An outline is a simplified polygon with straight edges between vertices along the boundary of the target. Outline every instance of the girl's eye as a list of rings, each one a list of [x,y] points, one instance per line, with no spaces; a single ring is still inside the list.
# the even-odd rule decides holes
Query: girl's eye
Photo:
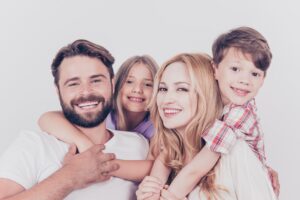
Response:
[[[237,67],[231,67],[230,69],[235,72],[238,72],[239,70],[239,68]]]
[[[145,83],[145,86],[148,87],[153,87],[153,84],[151,83]]]
[[[127,80],[126,83],[129,84],[133,83],[133,81],[129,80]]]

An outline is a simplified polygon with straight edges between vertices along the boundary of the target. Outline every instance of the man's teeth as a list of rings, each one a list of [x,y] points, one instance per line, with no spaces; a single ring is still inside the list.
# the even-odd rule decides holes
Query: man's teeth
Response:
[[[92,101],[94,102],[86,102],[78,104],[78,107],[83,108],[92,108],[97,106],[98,104],[98,102],[96,101]]]

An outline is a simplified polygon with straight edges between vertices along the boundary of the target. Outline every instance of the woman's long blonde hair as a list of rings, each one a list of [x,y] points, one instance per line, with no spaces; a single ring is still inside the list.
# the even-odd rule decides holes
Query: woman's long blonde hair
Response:
[[[222,110],[222,103],[217,83],[214,77],[214,73],[210,57],[205,54],[188,54],[184,53],[176,56],[164,63],[157,73],[155,79],[153,91],[154,92],[149,106],[152,120],[156,129],[156,133],[151,144],[151,150],[153,155],[157,155],[161,147],[163,147],[165,155],[164,161],[166,166],[170,167],[175,174],[176,174],[184,167],[185,159],[194,157],[203,147],[204,143],[202,137],[206,130],[209,129],[216,119],[220,117]],[[186,127],[183,135],[179,134],[175,129],[169,129],[164,126],[161,118],[159,115],[158,109],[156,101],[159,83],[166,68],[171,64],[177,62],[184,63],[186,67],[191,80],[192,92],[196,92],[197,102],[195,106],[195,115]],[[216,191],[216,187],[214,184],[214,174],[212,169],[200,182],[202,185],[202,189],[209,197]]]
[[[147,55],[142,55],[144,56],[134,56],[129,58],[122,64],[117,73],[115,77],[116,82],[115,83],[114,97],[113,110],[116,122],[116,128],[117,130],[121,130],[128,131],[128,127],[125,120],[126,116],[125,116],[120,96],[120,91],[122,88],[127,79],[129,73],[132,68],[135,64],[139,64],[141,63],[145,65],[147,67],[151,74],[153,79],[158,69],[158,66],[156,62],[151,56]],[[148,112],[147,111],[146,115],[150,113]]]

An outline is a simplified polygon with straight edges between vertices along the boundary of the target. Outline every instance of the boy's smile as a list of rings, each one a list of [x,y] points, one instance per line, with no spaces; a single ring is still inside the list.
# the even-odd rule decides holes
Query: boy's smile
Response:
[[[257,68],[254,64],[250,55],[242,53],[240,50],[231,47],[226,52],[223,59],[218,66],[214,66],[215,70],[215,76],[218,81],[221,93],[222,99],[224,105],[231,103],[241,105],[254,98],[262,85],[264,81],[264,71]]]

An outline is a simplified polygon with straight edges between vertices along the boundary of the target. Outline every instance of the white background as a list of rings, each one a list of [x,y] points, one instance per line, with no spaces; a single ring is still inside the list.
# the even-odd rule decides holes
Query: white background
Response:
[[[64,1],[52,0],[42,2],[37,0],[19,1],[12,0],[0,2],[0,89],[1,121],[0,134],[0,154],[11,143],[21,129],[37,129],[36,121],[40,114],[48,110],[59,109],[59,105],[50,71],[50,64],[58,49],[76,39],[83,38],[102,45],[110,50],[116,59],[115,69],[128,57],[137,54],[150,54],[160,63],[180,52],[206,52],[211,54],[211,46],[214,39],[223,32],[241,25],[250,26],[260,31],[268,40],[274,57],[266,79],[265,84],[257,98],[259,112],[266,137],[266,148],[269,164],[279,172],[281,185],[281,199],[291,200],[298,199],[298,188],[295,183],[299,181],[300,158],[298,147],[300,138],[298,129],[300,122],[298,115],[300,98],[299,87],[299,64],[300,30],[299,23],[300,15],[298,1],[280,1],[262,0],[240,1],[219,1],[159,0],[145,1],[141,0],[77,1]]]

